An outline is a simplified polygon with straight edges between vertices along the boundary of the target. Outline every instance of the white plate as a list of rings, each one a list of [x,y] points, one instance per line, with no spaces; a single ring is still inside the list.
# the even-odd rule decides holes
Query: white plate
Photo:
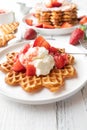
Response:
[[[26,28],[30,28],[28,27],[32,28],[31,27],[35,29],[35,30],[41,34],[46,35],[54,35],[52,36],[61,35],[70,34],[73,30],[79,26],[79,25],[74,26],[69,28],[55,29],[50,29],[38,28],[34,26],[30,26],[26,24],[25,19],[28,18],[32,19],[33,20],[33,24],[36,24],[37,22],[36,18],[31,15],[33,14],[29,14],[25,16],[24,16],[22,20],[24,24],[25,29]]]
[[[5,74],[1,72],[0,73],[0,93],[13,100],[17,102],[28,104],[45,104],[54,102],[65,99],[66,98],[74,94],[78,91],[84,86],[87,81],[87,57],[83,55],[74,55],[74,56],[76,60],[75,68],[76,68],[78,75],[78,77],[76,78],[71,79],[67,79],[65,82],[65,86],[61,89],[63,90],[58,91],[57,93],[53,93],[48,90],[45,88],[41,91],[37,93],[33,94],[28,93],[23,90],[20,86],[14,87],[12,87],[6,84],[4,80],[5,76]],[[0,52],[0,63],[4,62],[5,60],[6,62],[6,58],[5,58],[7,53],[20,50],[24,44],[25,43],[20,43],[16,44],[12,46],[10,46],[6,48]],[[72,46],[68,44],[66,46],[65,42],[64,44],[58,44],[58,42],[57,41],[53,42],[55,41],[50,41],[51,44],[57,47],[62,47],[66,49],[68,51],[77,51],[78,53],[78,49],[77,48]]]

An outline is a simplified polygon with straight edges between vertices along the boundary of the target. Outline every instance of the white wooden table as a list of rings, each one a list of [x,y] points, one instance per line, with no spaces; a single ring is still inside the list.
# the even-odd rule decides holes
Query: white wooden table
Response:
[[[0,96],[0,130],[87,130],[87,83],[80,91],[71,97],[62,101],[56,102],[51,104],[41,105],[26,105],[14,102],[14,101],[9,100],[5,97],[1,95]],[[57,41],[57,37],[53,37],[56,39]]]

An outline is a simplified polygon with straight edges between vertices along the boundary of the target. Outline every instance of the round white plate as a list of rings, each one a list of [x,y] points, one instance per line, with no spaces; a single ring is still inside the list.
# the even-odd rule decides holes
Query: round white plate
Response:
[[[58,29],[57,28],[55,29],[51,29],[39,28],[35,27],[35,26],[30,26],[26,24],[25,19],[28,18],[32,19],[33,20],[33,24],[35,25],[37,22],[36,18],[33,16],[31,15],[33,14],[29,14],[25,16],[24,16],[22,20],[24,24],[25,29],[26,28],[30,28],[29,27],[34,29],[39,33],[45,35],[53,35],[54,36],[59,35],[63,35],[72,33],[73,30],[79,26],[79,25],[74,26],[69,28],[64,28],[60,29],[62,28]]]
[[[67,79],[65,82],[65,86],[59,91],[55,93],[50,92],[49,90],[45,88],[41,91],[37,93],[33,94],[28,93],[23,90],[20,86],[14,87],[7,85],[4,80],[5,76],[5,74],[4,73],[0,71],[0,93],[13,100],[17,102],[28,104],[45,104],[54,102],[65,99],[66,98],[74,94],[78,91],[84,86],[87,81],[87,57],[84,55],[74,55],[74,56],[76,60],[75,67],[78,74],[78,76],[77,78]],[[12,46],[10,46],[4,49],[0,52],[0,63],[4,62],[5,60],[6,62],[6,55],[7,53],[20,50],[24,44],[24,41],[23,43],[19,43],[15,44]],[[68,44],[66,46],[66,43],[62,44],[63,43],[59,44],[58,45],[58,41],[50,41],[48,42],[57,47],[62,47],[64,48],[65,46],[66,51],[72,51],[76,52],[80,51],[75,47]]]

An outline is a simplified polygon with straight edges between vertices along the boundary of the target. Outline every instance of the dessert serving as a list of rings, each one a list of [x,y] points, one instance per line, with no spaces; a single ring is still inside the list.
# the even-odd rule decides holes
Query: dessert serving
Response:
[[[39,23],[35,26],[41,26],[41,24],[43,24],[43,28],[59,28],[70,27],[74,25],[78,24],[77,8],[76,4],[68,2],[69,1],[65,1],[65,0],[60,3],[58,0],[49,0],[49,2],[47,1],[46,3],[44,2],[40,4],[37,4],[35,8],[35,14],[34,14],[38,22]]]
[[[33,93],[37,91],[41,90],[44,88],[46,88],[53,92],[56,92],[62,88],[63,85],[64,87],[65,80],[76,77],[77,73],[76,74],[76,69],[74,68],[75,58],[71,55],[66,53],[65,50],[66,49],[56,48],[50,45],[42,36],[38,36],[33,43],[34,44],[25,44],[23,48],[18,52],[12,52],[7,54],[6,57],[7,60],[4,62],[0,63],[0,70],[7,75],[5,77],[5,81],[8,85],[13,86],[15,86],[20,85],[26,92],[30,92]]]

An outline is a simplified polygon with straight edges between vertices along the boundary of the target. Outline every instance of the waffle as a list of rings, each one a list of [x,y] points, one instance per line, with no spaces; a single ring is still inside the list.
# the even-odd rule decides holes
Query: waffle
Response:
[[[19,22],[11,22],[13,23],[6,24],[2,24],[0,27],[0,31],[5,35],[5,34],[9,34],[14,33],[19,25]]]
[[[8,42],[9,41],[14,38],[15,38],[15,35],[13,34],[7,34],[5,35],[1,35],[0,38],[0,47],[6,46]]]
[[[6,56],[7,60],[6,62],[0,64],[0,70],[5,73],[7,73],[5,77],[5,82],[10,85],[13,86],[15,86],[20,85],[23,89],[24,90],[27,92],[28,92],[32,93],[42,89],[42,88],[46,88],[53,92],[55,92],[59,90],[63,85],[64,87],[65,79],[68,78],[72,78],[76,76],[76,71],[72,64],[74,64],[74,57],[70,55],[68,57],[69,61],[70,60],[68,64],[62,69],[58,69],[54,67],[53,69],[48,75],[44,76],[38,76],[40,77],[34,76],[26,76],[26,73],[24,72],[14,72],[12,69],[13,63],[14,65],[14,60],[17,55],[17,53],[13,52],[12,53],[8,53]]]
[[[44,7],[44,9],[42,4],[42,9],[40,6],[40,9],[37,5],[35,16],[37,19],[38,23],[42,23],[45,24],[43,23],[54,26],[55,28],[59,28],[65,23],[63,22],[67,22],[73,25],[74,25],[78,24],[77,11],[77,6],[75,4],[71,3],[67,4],[69,5],[64,5],[60,7],[56,8],[51,8],[53,9],[49,8]],[[70,6],[69,7],[69,8],[66,7]]]

